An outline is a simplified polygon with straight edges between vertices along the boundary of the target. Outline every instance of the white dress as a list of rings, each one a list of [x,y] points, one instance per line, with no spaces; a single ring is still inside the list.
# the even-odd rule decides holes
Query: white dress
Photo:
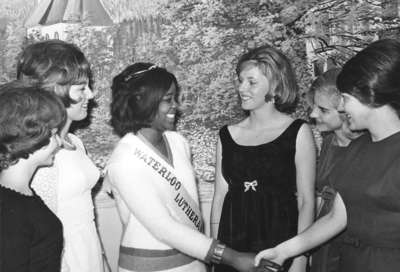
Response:
[[[135,147],[139,145],[144,146],[137,137],[130,132],[121,139],[109,161],[107,168],[107,178],[113,187],[113,192],[117,202],[124,228],[121,244],[119,260],[119,272],[143,271],[184,272],[184,271],[197,272],[206,272],[206,267],[202,262],[175,250],[165,243],[157,239],[138,219],[129,209],[124,199],[115,186],[116,179],[124,172],[124,165],[128,164],[131,169],[134,169],[135,174],[132,178],[132,185],[137,190],[142,190],[140,184],[148,184],[154,191],[164,204],[166,209],[175,220],[181,221],[170,207],[171,201],[168,194],[164,192],[165,187],[161,187],[166,181],[156,173],[152,175],[145,165],[141,164],[134,155]],[[188,193],[193,199],[196,205],[198,205],[198,194],[194,174],[191,163],[189,145],[183,137],[175,132],[166,131],[164,134],[170,145],[173,158],[173,168],[175,173],[186,189]],[[150,214],[155,214],[153,203],[143,203],[140,208]],[[155,152],[147,149],[155,160],[165,165],[166,161]],[[154,215],[154,221],[158,220],[158,216]],[[148,195],[148,191],[143,191],[143,194]],[[182,239],[182,237],[176,237],[176,239]],[[194,245],[197,242],[192,241]]]
[[[99,171],[87,155],[84,147],[80,139],[72,134],[67,134],[76,148],[75,150],[62,149],[56,154],[53,167],[39,168],[32,182],[32,186],[35,191],[58,217],[63,224],[64,244],[64,249],[62,259],[62,272],[100,272],[104,271],[100,244],[94,220],[94,208],[91,194],[91,190],[95,185],[99,178]]]

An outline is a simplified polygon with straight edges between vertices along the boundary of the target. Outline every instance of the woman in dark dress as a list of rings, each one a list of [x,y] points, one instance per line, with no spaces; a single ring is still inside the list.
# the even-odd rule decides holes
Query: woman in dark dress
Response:
[[[239,60],[237,68],[240,83],[239,90],[242,108],[249,113],[248,117],[237,124],[223,127],[220,131],[217,149],[216,181],[211,220],[212,234],[231,247],[241,251],[258,251],[266,247],[274,246],[308,227],[313,221],[314,205],[315,147],[312,134],[308,125],[300,119],[294,120],[287,113],[295,104],[297,93],[297,86],[294,73],[287,58],[279,51],[269,46],[263,46],[252,50],[242,56]],[[303,255],[293,261],[284,263],[285,271],[305,271],[306,259]],[[236,271],[225,266],[216,266],[215,271]]]
[[[317,196],[316,202],[317,212],[317,217],[323,216],[331,206],[335,195],[335,181],[329,178],[337,171],[343,171],[335,167],[339,164],[346,151],[348,146],[352,140],[360,136],[361,132],[354,132],[350,130],[346,115],[342,109],[341,94],[336,85],[336,79],[341,70],[338,67],[327,71],[318,77],[311,85],[310,90],[307,94],[312,102],[312,110],[310,117],[315,120],[316,128],[323,135],[323,140],[317,166],[316,184]],[[339,236],[326,243],[313,253],[311,264],[311,272],[327,272],[334,271],[338,264],[338,248],[340,247]]]
[[[0,90],[0,272],[55,272],[60,270],[60,261],[63,243],[61,222],[56,217],[30,187],[30,182],[34,173],[38,167],[51,165],[59,146],[59,142],[56,132],[65,123],[66,113],[61,101],[52,94],[35,87],[27,87],[15,82],[3,86]]]
[[[346,63],[338,77],[337,84],[339,89],[342,93],[344,101],[344,109],[349,118],[349,127],[353,130],[365,129],[369,132],[351,142],[345,155],[337,167],[343,171],[337,171],[329,178],[335,181],[335,185],[338,191],[331,212],[314,223],[309,229],[292,239],[283,243],[272,249],[265,250],[256,256],[256,262],[262,258],[271,259],[281,264],[288,257],[296,255],[328,240],[347,226],[346,232],[341,240],[341,245],[339,251],[339,264],[336,271],[345,272],[350,271],[355,272],[376,271],[394,272],[399,271],[400,265],[400,122],[400,42],[393,40],[381,40],[371,44]]]

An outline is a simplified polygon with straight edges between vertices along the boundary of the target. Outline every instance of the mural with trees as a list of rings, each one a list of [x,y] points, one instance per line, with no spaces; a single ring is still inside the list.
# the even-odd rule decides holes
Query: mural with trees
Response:
[[[248,49],[268,42],[279,48],[289,56],[296,71],[301,99],[294,115],[307,119],[307,107],[304,97],[312,78],[331,66],[339,66],[352,55],[372,40],[384,37],[396,37],[399,31],[399,1],[351,0],[236,0],[140,0],[136,1],[122,0],[103,0],[102,2],[115,22],[112,26],[99,29],[82,26],[68,30],[66,40],[76,43],[87,55],[93,67],[98,106],[94,108],[90,125],[78,128],[78,132],[83,138],[90,153],[99,167],[103,167],[117,138],[108,125],[108,108],[110,100],[110,85],[112,78],[126,66],[134,61],[153,62],[170,70],[176,74],[182,90],[182,114],[177,129],[188,138],[192,147],[194,163],[203,199],[209,199],[214,177],[214,156],[218,130],[222,125],[235,122],[245,115],[240,109],[236,92],[235,66],[238,56]],[[20,7],[24,6],[26,13],[21,12],[16,16],[9,16],[3,10],[7,5],[1,2],[0,22],[3,22],[0,32],[1,51],[0,56],[1,82],[14,78],[15,58],[23,45],[42,38],[37,32],[25,39],[23,22],[33,5],[31,1],[18,0]],[[11,7],[17,10],[18,4]]]

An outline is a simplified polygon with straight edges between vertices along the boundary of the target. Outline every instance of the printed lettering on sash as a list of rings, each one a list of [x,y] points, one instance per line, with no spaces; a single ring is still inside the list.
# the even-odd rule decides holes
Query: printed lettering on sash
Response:
[[[146,153],[144,150],[135,146],[133,151],[133,155],[150,168],[156,174],[161,177],[163,182],[166,182],[170,191],[172,195],[173,199],[175,214],[188,225],[194,227],[200,231],[204,230],[203,229],[203,224],[202,219],[198,205],[192,198],[187,191],[183,185],[179,180],[174,173],[174,169],[168,165]]]

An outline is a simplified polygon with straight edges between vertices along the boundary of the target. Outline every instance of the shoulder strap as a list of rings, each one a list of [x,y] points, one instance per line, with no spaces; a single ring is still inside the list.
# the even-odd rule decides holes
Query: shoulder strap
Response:
[[[227,125],[225,125],[220,129],[219,133],[220,141],[221,139],[222,150],[229,150],[229,146],[232,146],[233,141],[232,137],[230,133]]]
[[[219,136],[221,140],[221,142],[225,142],[222,140],[224,140],[228,137],[229,137],[228,133],[229,133],[227,125],[224,125],[219,131]]]
[[[288,143],[291,147],[295,148],[296,147],[296,143],[298,132],[300,128],[306,121],[305,121],[301,119],[295,119],[286,129],[279,137],[280,138]]]

